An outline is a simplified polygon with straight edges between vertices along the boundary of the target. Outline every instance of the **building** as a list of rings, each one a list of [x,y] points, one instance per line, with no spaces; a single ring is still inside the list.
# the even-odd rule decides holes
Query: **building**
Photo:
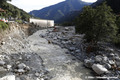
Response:
[[[38,26],[43,27],[54,27],[54,20],[50,20],[38,19],[30,18],[30,21],[29,19],[30,23],[33,23]]]

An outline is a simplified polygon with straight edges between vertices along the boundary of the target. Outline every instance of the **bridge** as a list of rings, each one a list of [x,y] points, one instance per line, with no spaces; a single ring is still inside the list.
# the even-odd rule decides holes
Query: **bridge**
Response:
[[[32,23],[37,26],[42,27],[54,27],[54,20],[50,20],[38,19],[30,18],[29,22],[30,20],[30,23]]]

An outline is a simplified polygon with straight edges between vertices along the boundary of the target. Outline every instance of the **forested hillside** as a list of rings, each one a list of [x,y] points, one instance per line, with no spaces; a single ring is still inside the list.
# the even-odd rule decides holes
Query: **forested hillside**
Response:
[[[21,19],[27,21],[28,21],[28,20],[30,16],[29,14],[21,9],[20,9],[13,5],[9,3],[6,2],[11,0],[1,0],[0,3],[0,8],[4,9],[6,12],[7,13],[2,13],[1,16],[10,17],[16,18],[17,19]]]
[[[38,17],[45,19],[51,19],[56,21],[62,17],[66,16],[68,14],[72,11],[77,11],[81,10],[84,6],[89,5],[92,3],[87,3],[80,0],[66,0],[66,1],[59,3],[58,4],[47,7],[40,10],[34,10],[30,12],[30,14],[35,16]]]

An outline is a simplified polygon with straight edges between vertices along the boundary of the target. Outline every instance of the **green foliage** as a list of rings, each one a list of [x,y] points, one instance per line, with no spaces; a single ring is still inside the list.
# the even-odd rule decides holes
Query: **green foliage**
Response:
[[[75,23],[76,21],[76,32],[79,33],[85,34],[85,38],[89,41],[95,41],[93,42],[102,41],[110,41],[112,38],[113,40],[117,32],[117,27],[115,22],[116,20],[116,16],[115,18],[114,14],[110,13],[112,12],[112,9],[104,3],[102,5],[95,8],[95,9],[89,6],[85,7],[84,7],[83,11],[80,15],[76,20]]]
[[[5,1],[4,1],[0,3],[0,7],[6,11],[5,13],[2,13],[3,16],[8,17],[12,17],[16,19],[21,19],[25,21],[28,21],[28,17],[29,18],[32,16],[30,15],[26,12],[21,9],[17,8],[18,7],[11,5],[13,4],[8,3]]]
[[[118,29],[118,34],[120,34],[120,16],[117,16],[116,18],[116,22]]]
[[[0,2],[12,1],[13,0],[0,0]]]
[[[116,21],[117,26],[118,28],[118,32],[114,40],[113,39],[113,43],[117,46],[120,47],[120,16],[117,16]]]
[[[120,34],[119,34],[114,38],[113,42],[116,46],[120,47]]]
[[[16,22],[21,23],[23,23],[22,20],[16,20]]]
[[[2,21],[0,21],[0,29],[5,30],[7,27],[8,29],[8,24],[7,24]]]
[[[106,0],[107,3],[110,7],[111,5],[111,7],[116,14],[119,14],[120,12],[120,0]]]

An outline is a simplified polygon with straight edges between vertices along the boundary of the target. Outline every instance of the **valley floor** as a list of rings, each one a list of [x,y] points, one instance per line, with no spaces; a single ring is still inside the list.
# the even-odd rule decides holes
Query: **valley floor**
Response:
[[[40,30],[36,32],[32,35],[28,37],[26,37],[24,33],[18,24],[13,24],[11,25],[13,29],[11,29],[12,31],[3,38],[1,42],[0,57],[0,80],[88,80],[85,78],[91,75],[91,70],[86,69],[83,65],[83,63],[67,52],[71,52],[70,50],[52,42],[52,41],[49,34],[57,35],[53,32],[53,28],[49,29]],[[72,33],[68,31],[67,35],[68,33],[69,37],[69,38],[75,36],[75,34],[71,35],[69,33]],[[73,34],[74,32],[74,27],[72,27],[72,28]],[[62,30],[65,30],[65,28],[59,28]],[[60,31],[57,32],[61,34],[63,33]],[[69,45],[67,45],[70,47],[73,47]],[[79,50],[78,48],[78,52],[80,52]],[[62,38],[66,36],[61,37]],[[57,40],[56,38],[55,42]],[[68,29],[67,27],[66,30]],[[58,37],[60,37],[59,35]]]
[[[75,34],[75,27],[73,26],[65,27],[61,27],[51,28],[39,30],[36,32],[34,32],[38,29],[34,29],[36,30],[30,28],[30,34],[33,33],[32,35],[28,36],[24,33],[22,27],[24,27],[16,23],[11,23],[10,31],[9,32],[5,32],[6,36],[1,40],[0,51],[0,80],[93,80],[93,78],[96,80],[101,77],[102,78],[106,77],[106,79],[108,78],[112,78],[108,80],[120,80],[119,76],[120,74],[120,58],[119,56],[120,50],[113,45],[108,43],[98,43],[99,47],[96,52],[94,52],[86,53],[86,47],[88,46],[87,42],[85,45],[83,42],[84,41],[83,36],[85,35],[81,35]],[[26,27],[24,28],[29,28],[29,26],[24,26]]]
[[[47,32],[47,30],[41,30],[39,31],[38,31],[28,38],[28,39],[30,42],[31,47],[30,47],[34,52],[39,54],[41,57],[43,61],[43,63],[48,70],[52,76],[53,78],[50,80],[88,80],[84,77],[90,76],[90,70],[89,70],[84,67],[82,62],[78,60],[74,57],[69,54],[65,54],[68,52],[68,49],[62,48],[60,46],[47,42],[49,41],[44,38],[40,37],[40,35],[45,35]],[[72,35],[71,37],[73,37]]]

